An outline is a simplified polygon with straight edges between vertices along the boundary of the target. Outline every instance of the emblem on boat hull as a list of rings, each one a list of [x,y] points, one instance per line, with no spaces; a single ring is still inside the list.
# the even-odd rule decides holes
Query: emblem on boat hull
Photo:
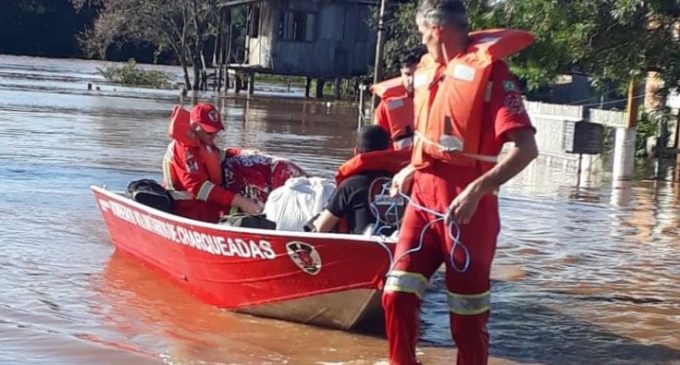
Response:
[[[310,275],[317,275],[320,271],[322,266],[322,262],[318,251],[312,246],[306,243],[298,241],[293,241],[286,244],[287,252],[292,261],[306,273]]]

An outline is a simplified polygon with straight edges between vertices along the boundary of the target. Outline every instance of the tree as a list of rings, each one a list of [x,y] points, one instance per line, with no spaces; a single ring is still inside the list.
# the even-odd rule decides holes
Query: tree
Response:
[[[86,20],[86,16],[78,16],[70,5],[68,0],[17,0],[13,1],[0,1],[0,53],[31,55],[49,57],[77,57],[80,53],[75,35],[77,30]]]
[[[417,0],[398,6],[391,6],[388,10],[385,16],[386,41],[384,47],[384,64],[385,70],[383,74],[395,76],[399,74],[399,58],[402,53],[407,52],[421,44],[421,39],[415,25],[415,16],[417,9]],[[378,14],[374,12],[375,23],[377,24],[377,20]]]
[[[527,82],[529,89],[552,84],[557,75],[577,71],[589,74],[593,78],[595,87],[611,83],[622,88],[627,86],[632,74],[644,74],[649,71],[658,72],[665,82],[666,88],[680,87],[680,4],[673,0],[465,0],[472,29],[505,27],[529,30],[537,36],[536,42],[529,49],[510,59],[510,65],[519,78]],[[398,53],[419,41],[415,25],[416,0],[393,10],[392,18],[388,23],[389,38],[386,48],[386,65],[394,67],[393,59]]]
[[[159,0],[71,0],[78,10],[84,6],[97,7],[99,12],[93,27],[80,35],[81,45],[87,55],[104,58],[108,49],[113,46],[119,46],[126,42],[148,42],[154,45],[158,53],[170,50],[176,57],[183,69],[186,88],[196,90],[200,89],[201,73],[205,66],[204,52],[210,38],[217,35],[219,20],[218,0],[175,0],[171,1]],[[193,85],[189,74],[189,66],[193,67]]]
[[[624,89],[633,74],[645,74],[649,71],[658,71],[669,86],[677,86],[680,79],[680,44],[678,37],[680,7],[676,1],[670,0],[645,1],[641,0],[508,0],[498,3],[480,25],[510,27],[531,30],[538,38],[536,44],[529,50],[516,58],[516,70],[520,76],[530,81],[533,86],[551,82],[557,74],[578,71],[586,73],[593,77],[595,86],[602,86],[607,80]]]

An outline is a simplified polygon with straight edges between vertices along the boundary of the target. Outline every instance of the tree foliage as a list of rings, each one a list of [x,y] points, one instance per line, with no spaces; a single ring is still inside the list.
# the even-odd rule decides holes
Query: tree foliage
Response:
[[[398,75],[399,71],[399,58],[402,53],[407,52],[421,44],[421,39],[415,27],[415,16],[417,8],[417,2],[413,1],[397,7],[390,7],[385,16],[385,23],[386,39],[384,48],[385,54],[384,64],[385,70],[384,75]],[[374,13],[374,21],[377,25],[378,12],[378,8]]]
[[[127,85],[141,86],[157,88],[164,88],[169,86],[170,82],[170,76],[163,72],[154,70],[145,70],[139,67],[137,63],[134,59],[130,59],[127,63],[121,66],[110,66],[103,68],[97,68],[99,74],[106,78],[108,80]]]
[[[29,55],[53,57],[76,57],[81,55],[75,35],[79,29],[83,27],[89,14],[85,12],[77,14],[70,5],[68,0],[14,0],[10,1],[0,1],[0,53]]]
[[[204,52],[209,45],[209,40],[217,35],[220,22],[218,0],[175,0],[171,1],[159,0],[71,0],[78,9],[84,6],[96,7],[99,11],[93,27],[82,33],[80,38],[83,49],[88,55],[105,58],[107,50],[112,47],[131,42],[149,43],[155,47],[157,53],[170,52],[174,55],[184,70],[184,77],[187,88],[199,89],[201,73],[205,63]],[[191,65],[193,69],[193,84],[191,81],[188,69]]]
[[[621,88],[625,87],[633,74],[643,74],[649,71],[659,71],[667,87],[680,87],[680,2],[673,0],[465,0],[472,29],[504,27],[529,30],[537,36],[534,46],[509,60],[513,70],[532,89],[552,83],[557,75],[576,71],[590,74],[596,87],[610,81]],[[391,60],[400,52],[419,41],[415,24],[416,0],[406,5],[395,8],[388,25],[389,40],[386,44],[386,65],[393,67]]]

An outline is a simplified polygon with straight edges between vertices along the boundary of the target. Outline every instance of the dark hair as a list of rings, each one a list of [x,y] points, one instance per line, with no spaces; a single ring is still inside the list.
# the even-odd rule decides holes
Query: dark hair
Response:
[[[388,132],[378,125],[366,125],[358,132],[356,142],[357,152],[362,153],[375,151],[386,150],[389,148],[391,141]]]
[[[399,64],[401,68],[410,67],[419,63],[421,58],[425,53],[427,51],[422,47],[417,47],[401,55],[399,59]]]

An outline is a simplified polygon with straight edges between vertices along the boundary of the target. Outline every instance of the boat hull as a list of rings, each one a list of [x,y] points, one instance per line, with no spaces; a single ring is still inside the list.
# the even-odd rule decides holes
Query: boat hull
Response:
[[[145,265],[158,271],[205,302],[223,308],[256,315],[342,329],[368,326],[381,321],[380,290],[391,261],[393,245],[374,241],[364,236],[274,231],[231,227],[195,221],[156,210],[133,201],[121,195],[96,187],[92,187],[97,203],[107,227],[112,242],[116,248],[138,259]]]

